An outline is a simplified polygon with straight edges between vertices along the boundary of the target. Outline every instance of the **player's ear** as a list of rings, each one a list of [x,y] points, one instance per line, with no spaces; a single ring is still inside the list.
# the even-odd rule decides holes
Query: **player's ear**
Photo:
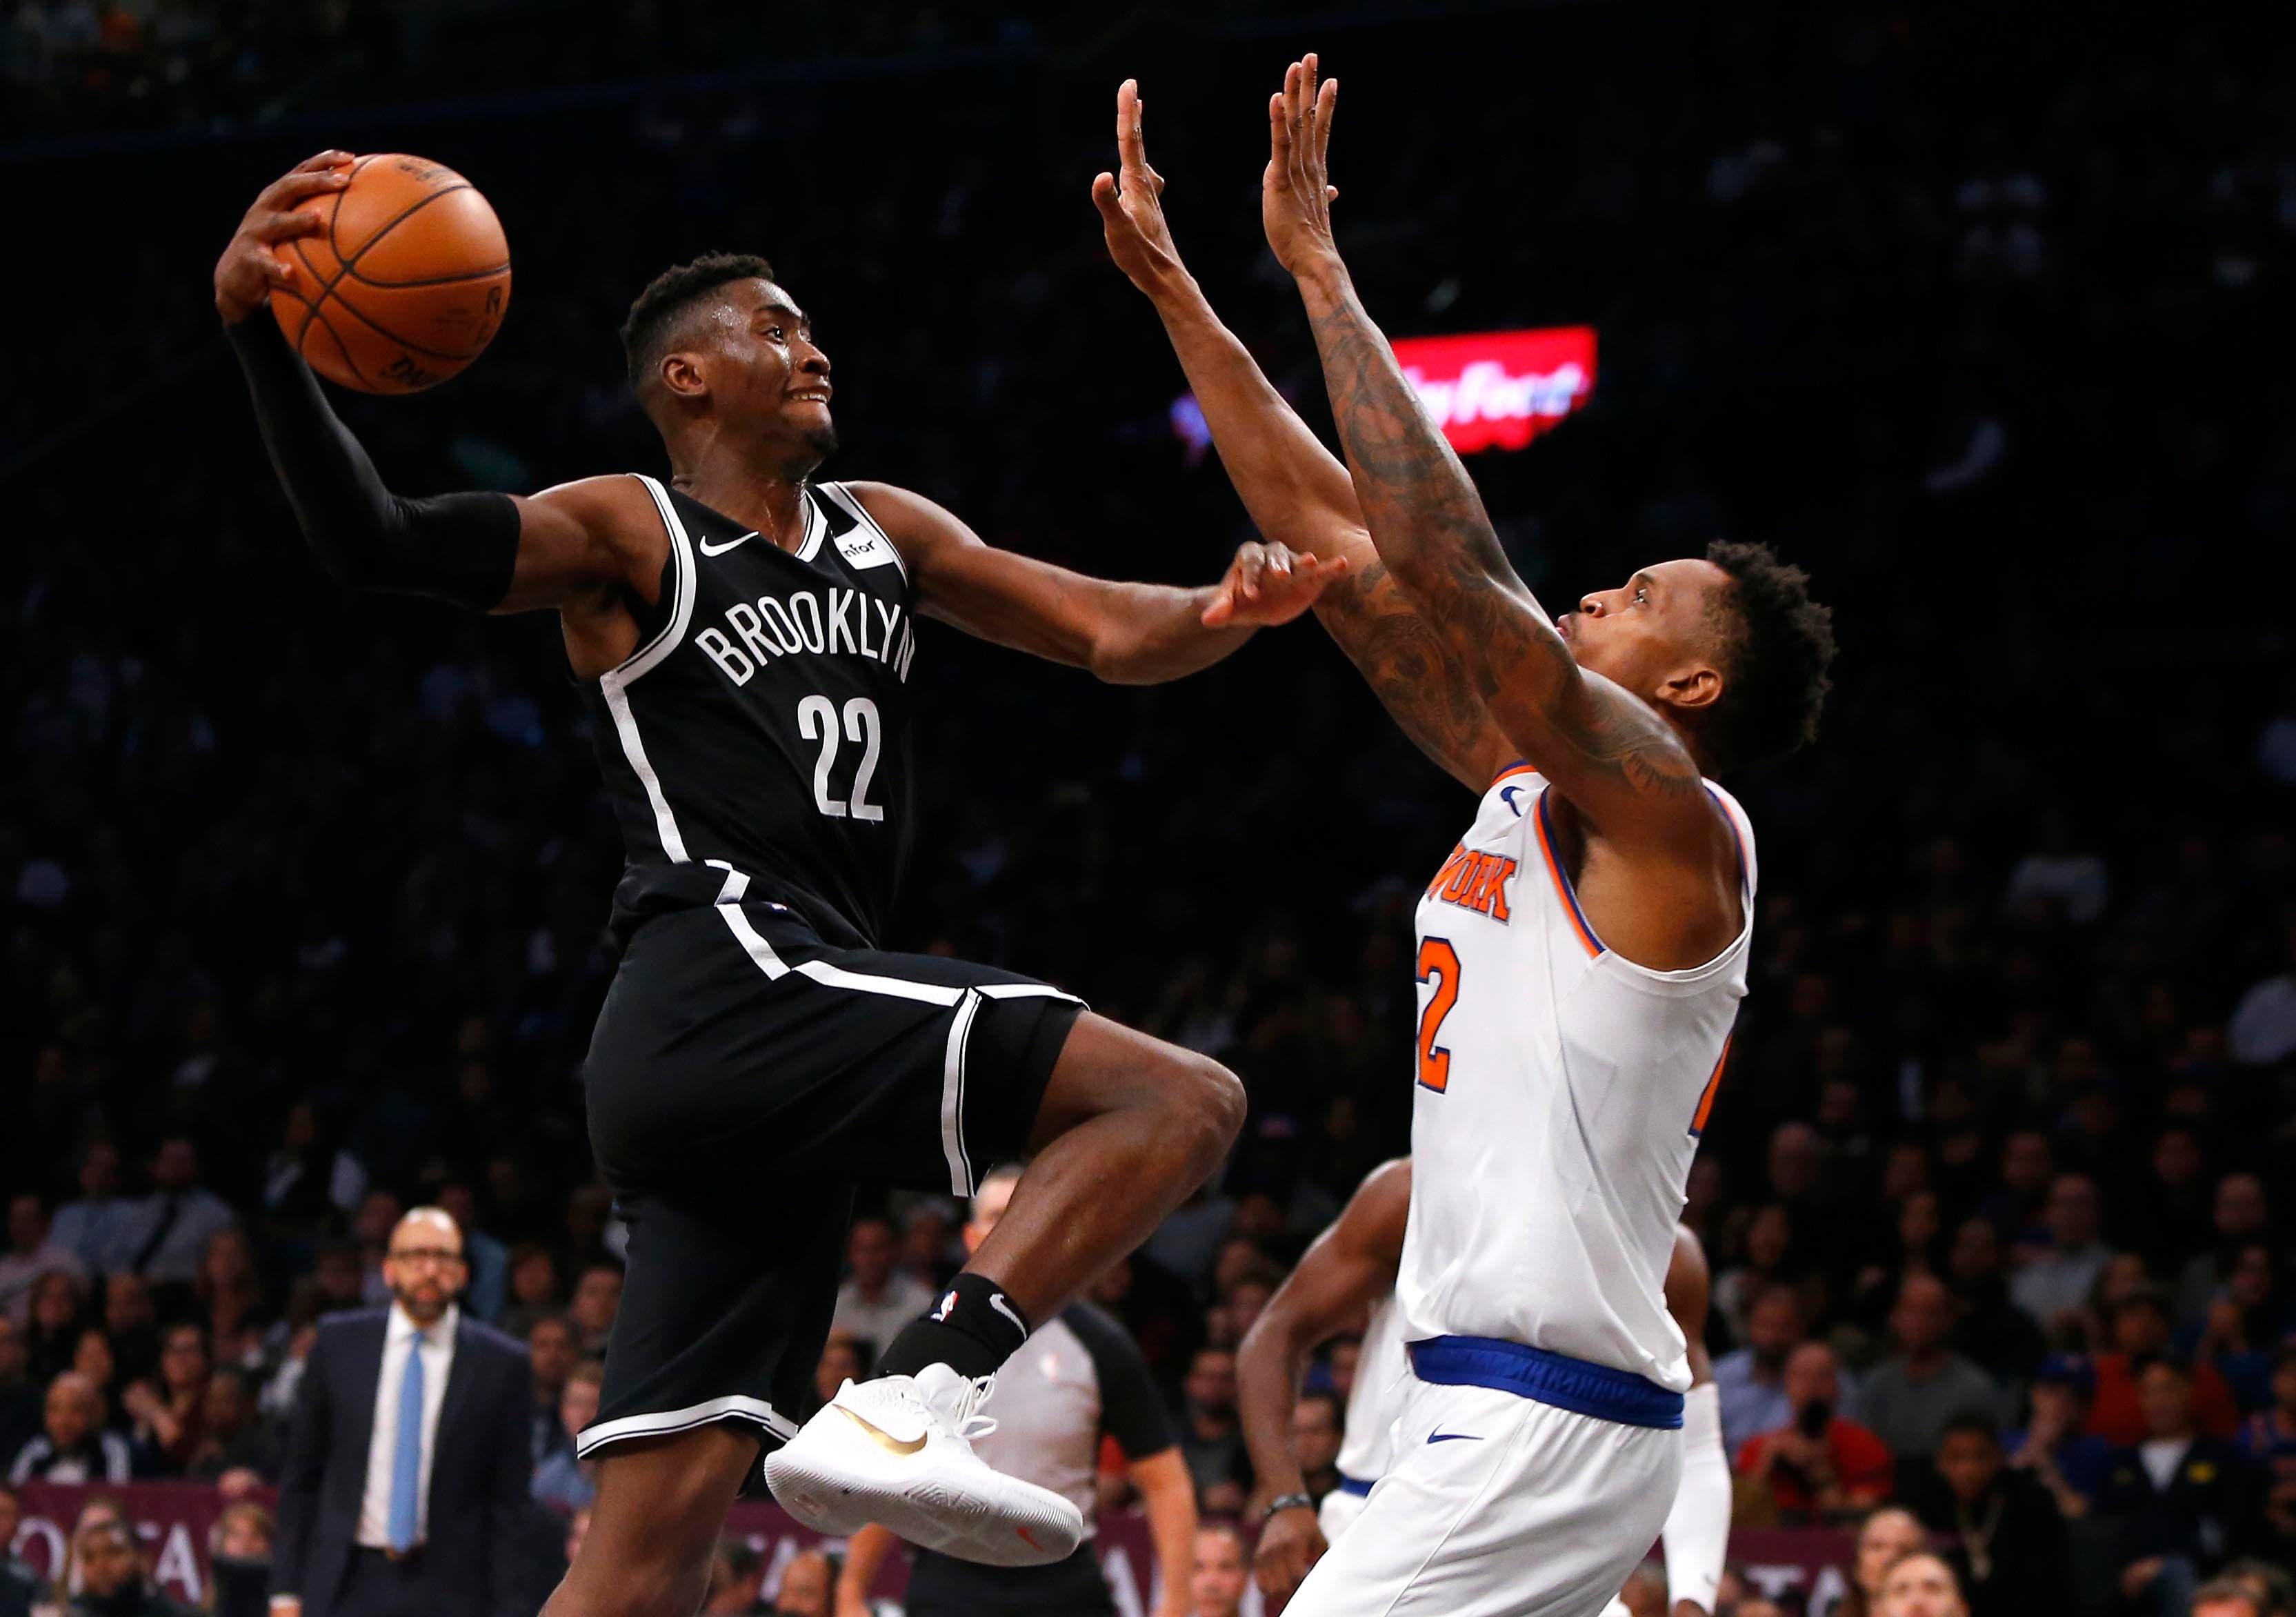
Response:
[[[1678,709],[1695,710],[1710,708],[1721,697],[1723,682],[1718,671],[1708,663],[1694,663],[1682,666],[1662,678],[1657,695],[1659,700]]]
[[[698,354],[682,351],[674,351],[662,357],[657,375],[664,390],[674,398],[696,399],[708,396],[709,388]]]

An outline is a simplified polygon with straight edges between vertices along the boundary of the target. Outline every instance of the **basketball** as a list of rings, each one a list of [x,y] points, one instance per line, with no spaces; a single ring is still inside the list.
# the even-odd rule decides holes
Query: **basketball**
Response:
[[[454,169],[414,155],[388,153],[360,156],[353,163],[351,182],[338,193],[309,198],[299,208],[324,221],[324,232],[283,243],[277,250],[292,275],[292,285],[273,291],[270,304],[291,343],[319,373],[345,387],[375,394],[406,394],[430,388],[458,373],[482,352],[499,327],[511,291],[511,266],[504,232],[486,197]]]

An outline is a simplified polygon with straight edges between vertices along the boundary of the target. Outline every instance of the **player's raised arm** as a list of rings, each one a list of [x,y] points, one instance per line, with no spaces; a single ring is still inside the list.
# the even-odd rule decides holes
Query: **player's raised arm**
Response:
[[[1279,1502],[1304,1498],[1305,1482],[1291,1445],[1291,1422],[1308,1356],[1316,1346],[1341,1331],[1395,1285],[1411,1194],[1411,1161],[1398,1158],[1368,1175],[1337,1219],[1317,1238],[1267,1305],[1239,1348],[1236,1367],[1239,1409],[1248,1449],[1260,1485]],[[1327,1547],[1311,1506],[1290,1504],[1270,1512],[1255,1552],[1256,1572],[1264,1593],[1273,1600],[1289,1596]]]
[[[1194,588],[1103,580],[988,545],[960,519],[925,497],[880,482],[847,484],[898,548],[917,587],[920,611],[984,639],[1089,671],[1111,684],[1157,684],[1196,671],[1230,654],[1259,627],[1283,623],[1308,610],[1319,591],[1348,570],[1348,562],[1300,554],[1281,545],[1243,545],[1218,584]]]
[[[1164,182],[1145,158],[1142,103],[1135,81],[1127,80],[1117,94],[1118,174],[1097,176],[1093,191],[1112,259],[1159,313],[1233,483],[1262,536],[1290,549],[1349,563],[1352,576],[1332,582],[1316,601],[1316,614],[1410,738],[1442,768],[1479,792],[1515,752],[1491,720],[1465,669],[1406,600],[1374,547],[1347,472],[1273,387],[1239,340],[1225,327],[1181,261],[1160,205]]]
[[[649,497],[630,479],[595,479],[525,498],[491,492],[466,492],[411,500],[390,492],[357,439],[334,414],[311,370],[290,346],[266,306],[271,290],[290,281],[278,245],[325,228],[316,213],[296,211],[296,204],[348,184],[350,153],[332,150],[316,154],[265,189],[251,205],[215,267],[215,302],[247,379],[270,458],[307,539],[333,575],[358,587],[425,595],[480,611],[515,611],[565,605],[587,593],[615,590],[641,569],[613,543],[616,531],[648,533],[651,526],[616,521],[624,508],[639,516]]]
[[[1270,99],[1271,157],[1263,182],[1263,220],[1272,249],[1300,285],[1314,331],[1347,461],[1374,545],[1407,594],[1469,668],[1493,718],[1521,755],[1536,766],[1608,841],[1702,855],[1715,845],[1718,814],[1702,788],[1700,767],[1677,732],[1645,702],[1605,677],[1581,669],[1555,626],[1510,564],[1471,479],[1406,380],[1388,341],[1364,309],[1332,237],[1325,156],[1338,81],[1317,84],[1313,55],[1290,69],[1283,91]]]

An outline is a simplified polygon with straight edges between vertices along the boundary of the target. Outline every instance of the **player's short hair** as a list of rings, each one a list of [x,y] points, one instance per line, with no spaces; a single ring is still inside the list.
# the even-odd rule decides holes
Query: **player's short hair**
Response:
[[[634,387],[639,386],[659,360],[662,346],[679,314],[718,288],[734,281],[748,279],[775,280],[774,268],[767,259],[754,254],[709,252],[661,272],[641,291],[630,308],[619,333],[625,352],[628,378]]]
[[[1719,767],[1734,767],[1784,757],[1812,741],[1831,682],[1828,669],[1836,651],[1830,608],[1811,599],[1806,571],[1780,560],[1767,544],[1715,540],[1705,557],[1730,576],[1734,587],[1718,598],[1715,608],[1723,632],[1724,694],[1703,714],[1699,737]]]

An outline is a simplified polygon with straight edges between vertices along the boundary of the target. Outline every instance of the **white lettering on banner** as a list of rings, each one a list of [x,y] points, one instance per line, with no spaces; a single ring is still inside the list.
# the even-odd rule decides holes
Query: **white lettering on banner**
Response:
[[[1586,373],[1576,364],[1566,364],[1552,372],[1513,375],[1497,361],[1480,361],[1466,365],[1455,379],[1431,379],[1417,367],[1406,367],[1405,373],[1437,425],[1447,431],[1454,423],[1558,420],[1570,413],[1589,388]]]

